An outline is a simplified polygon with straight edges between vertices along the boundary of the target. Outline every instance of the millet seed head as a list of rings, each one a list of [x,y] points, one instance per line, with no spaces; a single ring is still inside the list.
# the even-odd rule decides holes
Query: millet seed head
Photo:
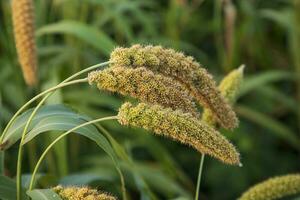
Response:
[[[57,186],[51,189],[58,194],[63,200],[116,200],[117,198],[106,193],[97,191],[97,190],[86,187],[67,187]]]
[[[225,98],[232,106],[235,102],[241,87],[243,81],[244,71],[244,65],[243,65],[236,69],[231,72],[226,76],[223,79],[219,85],[219,89],[221,93]],[[209,109],[204,109],[204,111],[202,117],[202,121],[203,121],[212,126],[215,126],[216,122],[215,118],[211,110]]]
[[[239,199],[240,200],[272,200],[279,199],[283,197],[300,193],[300,174],[293,174],[289,175],[280,176],[272,178],[271,178],[252,187],[244,193],[242,195]]]
[[[22,69],[24,78],[27,84],[27,85],[31,86],[36,85],[38,80],[37,75],[37,58],[35,38],[34,13],[34,9],[33,0],[12,0],[12,12],[14,32],[15,39],[18,56]]]
[[[217,87],[215,82],[210,74],[195,61],[193,57],[189,56],[186,56],[182,53],[177,52],[172,49],[166,49],[160,46],[150,46],[134,45],[129,48],[116,48],[111,54],[110,61],[112,61],[111,67],[118,66],[129,67],[133,68],[144,67],[152,71],[175,79],[183,84],[194,98],[203,106],[210,109],[215,116],[215,117],[223,127],[232,129],[238,125],[238,120],[234,112],[231,107],[223,97]]]
[[[182,110],[184,112],[190,112],[193,116],[198,117],[197,109],[192,99],[189,95],[188,91],[178,82],[168,77],[162,76],[164,75],[155,74],[151,71],[143,67],[136,68],[136,69],[120,67],[114,67],[112,68],[108,68],[102,71],[96,71],[89,73],[88,78],[90,84],[97,84],[98,89],[107,90],[113,92],[117,92],[123,95],[127,95],[138,99],[143,102],[144,102],[162,105],[164,107],[169,107],[175,110],[178,109]]]
[[[233,145],[222,135],[214,129],[205,124],[200,122],[199,120],[188,113],[184,113],[178,110],[175,111],[158,105],[152,105],[141,103],[134,107],[131,103],[126,103],[121,106],[118,115],[118,120],[120,124],[136,127],[140,127],[153,132],[159,135],[165,136],[174,140],[193,147],[201,153],[210,155],[218,159],[227,164],[236,165],[240,165],[239,154]]]

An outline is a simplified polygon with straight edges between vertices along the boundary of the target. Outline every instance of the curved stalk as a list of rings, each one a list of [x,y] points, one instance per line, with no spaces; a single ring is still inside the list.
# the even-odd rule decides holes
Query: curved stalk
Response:
[[[111,117],[106,117],[93,120],[90,121],[79,125],[69,130],[58,137],[48,146],[40,157],[34,169],[30,182],[29,190],[32,190],[34,182],[35,177],[38,170],[42,162],[46,155],[50,150],[58,141],[74,131],[78,129],[87,125],[92,124],[99,122],[108,120],[112,120],[117,119],[117,116],[109,116]]]
[[[17,191],[17,200],[21,199],[20,193],[21,189],[21,178],[22,158],[22,144],[25,137],[25,135],[30,124],[35,114],[39,108],[47,98],[51,95],[53,91],[62,87],[76,83],[83,82],[88,82],[87,78],[73,81],[69,81],[76,77],[86,72],[97,68],[101,66],[104,66],[110,63],[110,61],[94,65],[74,74],[63,81],[58,85],[47,90],[39,94],[33,98],[20,108],[17,112],[12,118],[6,127],[2,135],[1,134],[0,142],[2,142],[4,135],[15,119],[24,109],[34,101],[44,95],[47,94],[41,101],[35,109],[28,120],[24,129],[21,140],[18,153],[17,170],[17,179],[16,183]]]
[[[2,143],[4,137],[9,128],[12,124],[18,115],[25,110],[26,107],[39,98],[43,96],[43,95],[47,94],[47,95],[43,98],[46,99],[52,94],[48,94],[47,93],[54,91],[55,91],[60,84],[63,84],[84,73],[100,67],[105,66],[111,63],[111,61],[107,61],[109,62],[105,62],[91,66],[85,69],[74,74],[66,79],[56,86],[49,89],[39,94],[34,97],[29,101],[22,106],[14,115],[10,120],[6,126],[0,138],[0,143]]]
[[[196,189],[195,200],[199,200],[199,196],[201,181],[202,174],[204,161],[205,155],[206,154],[202,154],[201,157],[200,165],[199,166],[198,177]]]
[[[43,103],[46,99],[44,98],[35,108],[31,114],[28,120],[25,125],[24,130],[23,129],[21,140],[19,145],[17,163],[17,178],[16,182],[17,192],[17,198],[18,200],[21,199],[21,193],[20,195],[21,187],[21,170],[22,168],[23,144],[24,139],[30,124],[39,108],[41,107]],[[85,79],[80,79],[57,85],[58,86],[49,89],[45,91],[46,92],[50,92],[53,90],[55,90],[66,86],[75,84],[80,83],[87,82],[87,78],[83,78]],[[45,92],[42,93],[40,94],[43,94]]]

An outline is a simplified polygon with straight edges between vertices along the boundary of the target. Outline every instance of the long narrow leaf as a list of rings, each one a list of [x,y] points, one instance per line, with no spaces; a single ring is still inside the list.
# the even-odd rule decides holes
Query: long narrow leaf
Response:
[[[90,25],[87,25],[83,23],[74,21],[62,21],[57,23],[51,24],[44,26],[37,31],[37,36],[41,36],[45,34],[68,34],[76,37],[99,50],[106,55],[109,55],[110,53],[116,45],[110,37],[103,32],[96,28]]]

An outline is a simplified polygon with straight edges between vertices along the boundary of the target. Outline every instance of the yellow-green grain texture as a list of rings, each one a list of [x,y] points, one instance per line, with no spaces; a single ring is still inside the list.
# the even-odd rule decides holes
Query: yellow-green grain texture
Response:
[[[64,200],[116,200],[116,198],[105,193],[97,191],[98,190],[87,188],[89,187],[67,187],[57,186],[52,189]]]
[[[292,175],[288,175],[271,178],[265,181],[254,186],[244,193],[239,199],[240,200],[273,200],[278,199],[291,195],[300,193],[300,174],[290,174]]]
[[[173,78],[181,82],[189,91],[192,96],[203,106],[210,109],[223,127],[232,129],[236,127],[238,123],[236,116],[230,105],[226,101],[220,93],[211,75],[195,61],[193,57],[189,56],[186,56],[182,53],[177,52],[172,49],[166,49],[160,46],[147,46],[135,45],[129,48],[116,48],[111,54],[110,60],[113,62],[112,66],[119,66],[136,68],[139,67],[146,67],[155,73],[159,73]]]
[[[27,84],[31,86],[35,85],[37,82],[37,58],[35,38],[34,14],[34,6],[32,0],[12,0],[12,10],[13,22],[14,32],[16,47],[20,64],[22,69],[24,78]]]
[[[193,116],[198,116],[197,109],[192,99],[189,95],[188,91],[178,82],[168,77],[163,76],[158,74],[154,74],[153,72],[142,67],[136,68],[136,69],[120,67],[115,67],[113,68],[109,68],[102,71],[96,71],[92,72],[88,75],[89,83],[91,84],[95,83],[99,89],[108,90],[108,91],[117,92],[123,95],[128,95],[135,98],[148,103],[159,104],[165,107],[169,107],[175,110],[178,109],[183,110],[181,111],[192,113]]]
[[[219,85],[219,89],[221,93],[232,106],[235,102],[241,86],[243,81],[244,68],[244,64],[242,66],[235,70],[231,72],[226,76],[223,79]],[[212,126],[215,126],[216,122],[216,120],[211,110],[209,109],[204,109],[203,115],[202,116],[202,120],[208,124]]]
[[[140,103],[136,107],[129,103],[125,103],[120,107],[118,115],[119,124],[143,128],[147,130],[152,131],[158,135],[162,135],[190,146],[202,153],[210,155],[228,164],[236,165],[240,164],[239,154],[235,148],[227,139],[214,129],[203,123],[202,123],[191,115],[187,113],[183,113],[180,111],[173,111],[173,110],[164,108],[158,105],[149,105],[144,103]]]

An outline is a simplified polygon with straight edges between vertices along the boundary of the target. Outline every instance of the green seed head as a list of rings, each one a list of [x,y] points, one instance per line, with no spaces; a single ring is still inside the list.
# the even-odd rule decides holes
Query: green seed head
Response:
[[[269,200],[280,199],[280,198],[295,194],[300,193],[300,174],[293,174],[289,175],[281,176],[269,179],[265,181],[254,186],[244,193],[239,199],[240,200]]]
[[[116,198],[105,193],[99,192],[97,190],[88,188],[89,187],[67,187],[57,186],[52,189],[64,200],[116,200]]]
[[[193,57],[186,56],[182,53],[177,52],[171,49],[166,49],[160,46],[147,46],[135,45],[129,48],[116,48],[111,54],[112,66],[119,66],[135,68],[141,67],[145,67],[155,73],[158,73],[175,79],[183,84],[194,98],[203,106],[210,109],[221,125],[226,128],[232,128],[237,127],[238,121],[234,112],[229,104],[225,100],[216,86],[215,82],[210,74],[195,61]]]
[[[201,122],[188,113],[183,113],[177,110],[176,111],[156,105],[149,105],[144,103],[140,103],[136,107],[129,103],[124,103],[120,109],[118,115],[119,122],[123,125],[127,125],[136,127],[140,127],[154,132],[159,135],[162,135],[190,146],[202,153],[210,155],[228,164],[236,165],[240,165],[239,154],[235,148],[227,139],[214,129]]]
[[[88,77],[90,84],[96,83],[99,89],[108,90],[108,91],[117,92],[123,95],[128,95],[138,99],[144,102],[158,104],[164,107],[169,107],[175,110],[178,109],[182,110],[184,112],[188,112],[197,117],[198,115],[197,109],[192,99],[189,94],[183,86],[178,82],[168,77],[156,74],[142,67],[134,69],[130,68],[118,67],[110,68],[101,71],[95,71],[90,73]]]
[[[230,104],[233,105],[235,102],[241,86],[243,81],[243,77],[244,65],[242,65],[242,66],[235,70],[234,70],[227,75],[221,82],[219,86],[219,91],[220,89],[221,93]],[[211,110],[205,108],[202,116],[202,120],[208,124],[215,127],[216,121],[213,114]]]

